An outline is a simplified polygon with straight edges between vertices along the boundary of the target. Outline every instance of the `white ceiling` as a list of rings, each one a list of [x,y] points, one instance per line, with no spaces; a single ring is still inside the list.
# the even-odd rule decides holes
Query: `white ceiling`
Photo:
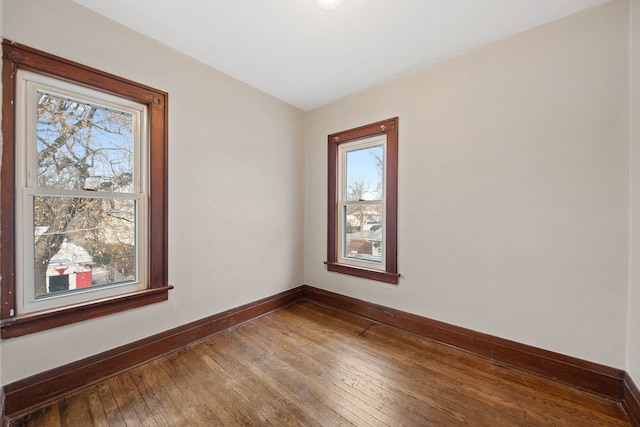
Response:
[[[159,41],[303,110],[309,110],[465,51],[608,0],[343,0],[342,5],[335,10],[324,10],[318,7],[315,0],[75,0],[76,2]]]

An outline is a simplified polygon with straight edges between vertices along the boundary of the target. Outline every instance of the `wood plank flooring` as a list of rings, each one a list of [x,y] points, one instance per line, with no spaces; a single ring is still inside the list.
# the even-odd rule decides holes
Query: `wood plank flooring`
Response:
[[[630,422],[620,403],[493,363],[443,345],[353,316],[308,303],[299,303],[250,322],[58,400],[40,409],[12,420],[10,426],[232,426],[243,425],[270,426],[629,426]]]

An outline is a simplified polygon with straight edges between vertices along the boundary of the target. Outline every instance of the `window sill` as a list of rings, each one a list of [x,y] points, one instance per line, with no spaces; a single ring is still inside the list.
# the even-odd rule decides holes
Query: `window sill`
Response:
[[[171,284],[160,288],[147,289],[118,297],[94,301],[87,303],[70,306],[57,309],[33,313],[2,320],[0,338],[5,339],[21,336],[57,327],[103,316],[110,314],[167,300],[169,290],[174,288]]]
[[[327,265],[327,270],[330,271],[368,279],[393,284],[398,284],[398,281],[400,274],[383,271],[367,269],[328,261],[324,263]]]

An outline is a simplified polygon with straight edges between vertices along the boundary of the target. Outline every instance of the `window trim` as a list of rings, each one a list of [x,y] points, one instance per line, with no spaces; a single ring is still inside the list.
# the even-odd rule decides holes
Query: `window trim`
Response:
[[[397,206],[398,172],[398,116],[356,128],[328,135],[328,212],[327,261],[325,262],[328,271],[335,272],[397,285],[399,277],[397,263]],[[385,171],[384,175],[385,183],[385,240],[386,249],[384,270],[370,269],[340,262],[340,246],[339,225],[340,207],[339,198],[340,190],[339,167],[340,145],[382,134],[386,134]]]
[[[167,226],[168,200],[167,194],[168,184],[168,93],[13,42],[5,39],[3,43],[2,158],[0,188],[0,271],[1,283],[0,298],[1,338],[6,339],[106,315],[166,300],[172,286],[168,284],[168,230]],[[15,162],[16,146],[15,109],[17,69],[22,69],[84,86],[146,105],[148,112],[149,157],[148,162],[148,247],[147,288],[122,295],[28,314],[16,313],[16,283],[15,279],[16,257]]]

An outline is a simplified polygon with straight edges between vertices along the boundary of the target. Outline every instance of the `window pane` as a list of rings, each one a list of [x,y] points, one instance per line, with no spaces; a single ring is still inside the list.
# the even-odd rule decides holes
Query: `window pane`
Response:
[[[99,286],[130,282],[136,279],[136,266],[135,247],[136,201],[112,198],[95,198],[34,196],[34,282],[36,298],[62,292],[68,292],[92,286]]]
[[[116,110],[88,102],[71,99],[39,90],[37,96],[37,184],[39,188],[124,192],[133,192],[134,139],[133,134],[134,118],[131,113]]]
[[[343,242],[344,253],[342,257],[353,259],[378,263],[382,262],[383,225],[382,205],[378,204],[374,205],[356,204],[344,205],[342,218]]]
[[[383,192],[383,145],[379,145],[360,149],[352,150],[346,152],[346,171],[345,190],[346,200],[350,201],[371,200],[382,200]]]

